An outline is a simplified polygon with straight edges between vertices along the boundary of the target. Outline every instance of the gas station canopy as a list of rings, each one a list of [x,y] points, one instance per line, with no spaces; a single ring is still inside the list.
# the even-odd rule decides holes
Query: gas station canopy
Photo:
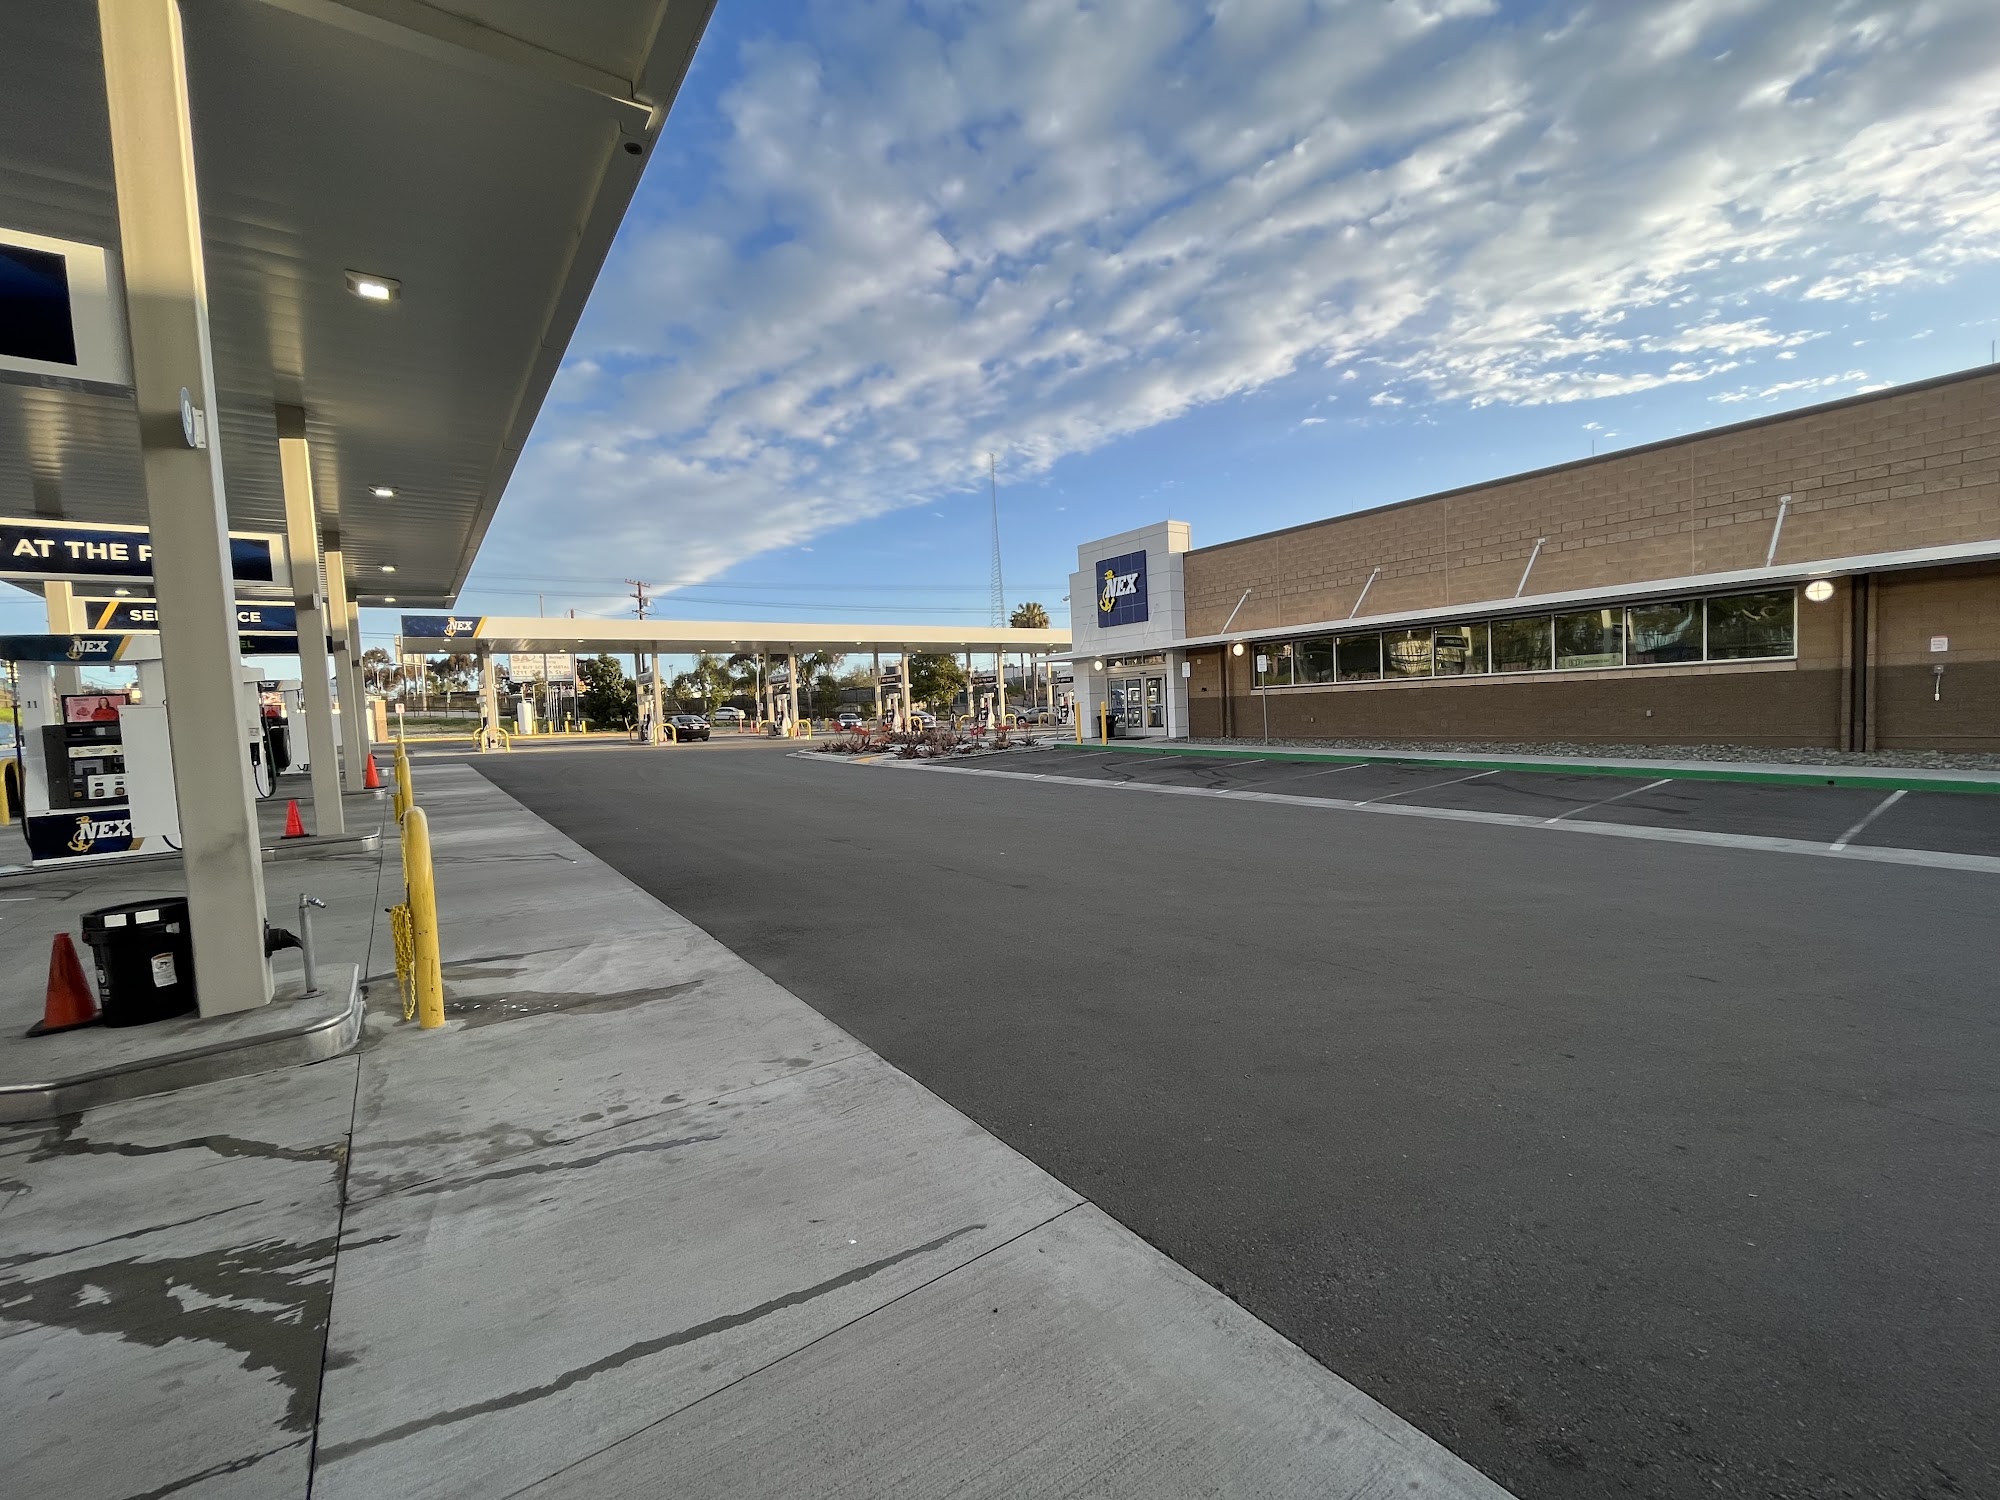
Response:
[[[352,598],[380,603],[390,564],[397,601],[449,606],[465,578],[703,31],[712,0],[234,0],[205,0],[182,8],[219,410],[209,424],[220,444],[231,527],[282,533],[286,518],[275,411],[302,408],[322,531],[340,546]],[[0,229],[117,248],[120,237],[96,5],[74,2],[10,6],[0,56]],[[114,384],[12,377],[0,382],[0,514],[145,525],[149,517],[133,397]]]
[[[1039,654],[1068,652],[1072,633],[1062,628],[1034,629],[989,626],[816,624],[655,619],[641,620],[403,615],[401,623],[402,648],[407,652],[506,653],[529,652],[711,654],[759,653],[774,656],[820,652],[1020,653]]]

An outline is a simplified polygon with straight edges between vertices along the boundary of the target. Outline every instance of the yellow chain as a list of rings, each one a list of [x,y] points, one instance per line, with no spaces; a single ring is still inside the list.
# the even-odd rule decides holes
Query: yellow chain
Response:
[[[396,973],[405,1022],[414,1019],[416,1010],[414,927],[410,908],[407,901],[390,909]]]

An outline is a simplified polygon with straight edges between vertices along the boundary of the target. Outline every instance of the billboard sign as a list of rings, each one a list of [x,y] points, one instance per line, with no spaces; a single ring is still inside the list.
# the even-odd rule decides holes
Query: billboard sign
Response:
[[[575,656],[569,652],[514,652],[509,654],[509,669],[512,679],[518,683],[539,679],[550,684],[566,684],[576,681]]]
[[[0,520],[0,578],[89,582],[102,579],[151,581],[152,575],[150,532],[147,527],[85,524],[51,520],[14,518]],[[240,583],[288,587],[290,580],[282,536],[232,532],[229,536],[233,577]]]
[[[1147,595],[1147,553],[1140,551],[1098,562],[1095,571],[1098,595],[1097,625],[1104,628],[1145,622],[1149,617]]]

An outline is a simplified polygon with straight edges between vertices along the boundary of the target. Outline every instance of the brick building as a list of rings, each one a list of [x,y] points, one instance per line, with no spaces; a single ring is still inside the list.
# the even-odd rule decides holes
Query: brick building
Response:
[[[1074,611],[1078,691],[1093,726],[1101,703],[1126,734],[1253,738],[1335,737],[2000,750],[2000,371],[1982,368],[1196,550],[1184,523],[1170,522],[1082,546],[1071,598],[1098,606]]]

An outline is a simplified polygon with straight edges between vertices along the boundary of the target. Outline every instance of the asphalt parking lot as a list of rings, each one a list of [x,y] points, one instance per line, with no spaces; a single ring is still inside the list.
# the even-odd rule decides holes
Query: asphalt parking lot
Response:
[[[1865,836],[1991,853],[1995,797],[1819,789],[1508,774],[1448,785],[1435,768],[1208,765],[1069,751],[1004,759],[1032,780],[803,760],[777,747],[751,756],[620,750],[481,758],[481,772],[1336,1370],[1523,1496],[1791,1497],[2000,1495],[1991,1398],[2000,1382],[2000,1222],[1993,873],[1639,837],[1558,837],[1566,808],[1745,837],[1834,841],[1872,810]],[[1064,783],[1080,775],[1175,778],[1359,803],[1364,794],[1535,814],[1515,823],[1204,795],[1113,793]]]
[[[1330,803],[1483,813],[1550,823],[1576,821],[1622,827],[1793,841],[1866,849],[1901,849],[2000,858],[2000,795],[1844,785],[1761,784],[1692,778],[1472,768],[1389,762],[1303,760],[1061,748],[981,762],[1013,773],[1209,790],[1252,791],[1325,800]]]

